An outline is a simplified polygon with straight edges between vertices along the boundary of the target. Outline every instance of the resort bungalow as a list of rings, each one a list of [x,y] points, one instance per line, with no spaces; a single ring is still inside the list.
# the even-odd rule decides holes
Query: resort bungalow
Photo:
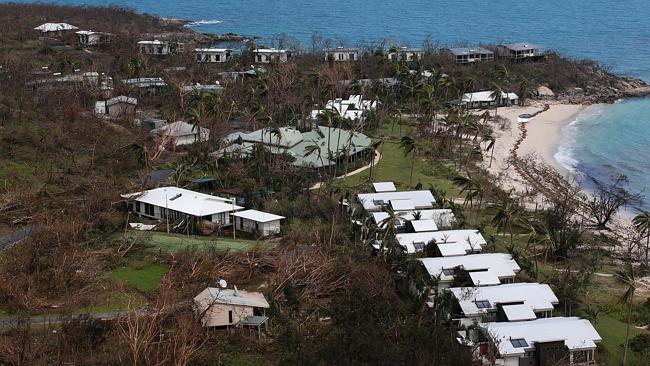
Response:
[[[423,230],[410,233],[403,233],[395,235],[399,244],[407,254],[413,254],[424,250],[427,244],[434,242],[438,245],[438,256],[445,256],[466,255],[474,253],[480,253],[487,243],[481,234],[476,230],[458,230],[436,231],[437,227],[433,230]],[[410,224],[416,223],[420,224],[421,220],[416,221],[411,221]],[[445,246],[441,244],[456,244],[452,246]],[[457,248],[461,250],[451,251]]]
[[[363,122],[366,114],[377,109],[377,101],[371,100],[365,100],[362,95],[350,95],[348,99],[338,98],[327,102],[323,110],[311,110],[310,119],[317,122],[327,110],[339,115],[341,118],[345,118],[357,122]]]
[[[490,61],[494,61],[494,53],[490,50],[483,47],[475,47],[473,48],[452,48],[448,49],[448,53],[451,57],[455,64],[471,64],[477,62]]]
[[[559,301],[549,285],[536,283],[515,283],[494,286],[480,287],[464,287],[450,288],[449,290],[457,302],[461,317],[460,324],[467,326],[477,323],[525,321],[551,317],[555,306]]]
[[[476,358],[480,360],[492,360],[492,364],[506,366],[530,365],[535,366],[566,365],[595,365],[595,352],[597,347],[596,343],[601,342],[601,337],[588,320],[575,317],[554,317],[518,322],[493,322],[479,325],[477,335],[473,337],[470,344],[478,344],[478,353]]]
[[[260,236],[267,236],[279,234],[281,228],[280,221],[286,217],[260,211],[250,209],[233,214],[235,225],[235,229]]]
[[[160,143],[174,147],[185,145],[189,145],[198,142],[203,142],[208,140],[210,132],[210,130],[202,127],[198,127],[183,121],[178,121],[153,130],[150,132],[156,139]]]
[[[100,116],[105,116],[111,118],[122,118],[135,115],[137,104],[137,99],[125,96],[124,95],[112,98],[105,101],[97,101],[95,105],[95,115]]]
[[[89,31],[82,30],[74,33],[77,35],[77,42],[80,47],[96,47],[112,43],[113,38],[113,34],[101,32]]]
[[[232,57],[232,49],[216,48],[195,48],[194,51],[197,63],[223,63],[229,61]]]
[[[516,105],[519,103],[519,98],[517,94],[510,92],[508,93],[502,92],[498,102],[495,100],[493,91],[482,91],[480,92],[468,93],[464,94],[460,102],[460,106],[469,109],[485,109],[497,106],[502,107]]]
[[[151,77],[149,78],[135,78],[122,80],[122,83],[130,87],[136,91],[139,95],[144,96],[155,96],[160,94],[169,86],[162,78],[158,77]]]
[[[269,49],[257,49],[253,50],[254,57],[255,63],[283,63],[288,61],[292,56],[292,52],[288,50],[271,48]]]
[[[78,27],[71,25],[67,23],[45,23],[33,29],[38,30],[43,36],[50,37],[58,36],[60,37],[74,30],[78,30]]]
[[[534,60],[544,57],[544,47],[540,45],[525,43],[517,43],[500,45],[497,47],[497,51],[500,57],[506,58],[513,61]]]
[[[131,212],[139,216],[151,219],[171,222],[189,219],[205,221],[222,226],[229,226],[231,222],[230,215],[245,208],[235,205],[232,200],[172,186],[157,188],[146,191],[120,195],[128,201],[128,205]]]
[[[138,42],[139,51],[144,54],[151,55],[162,56],[166,56],[171,54],[180,53],[184,51],[184,44],[179,42],[171,41],[149,40],[143,40]]]
[[[395,224],[397,233],[414,232],[425,229],[433,229],[424,231],[446,230],[452,228],[457,221],[451,209],[426,209],[424,210],[417,210],[395,211],[395,214],[398,216]],[[373,219],[380,229],[384,229],[386,220],[389,216],[388,212],[381,211],[376,212],[372,212]]]
[[[400,47],[400,48],[395,49],[388,53],[389,60],[394,61],[404,61],[409,62],[422,59],[424,54],[422,50],[417,48]]]
[[[460,274],[459,269],[466,271],[469,275],[469,280],[473,286],[485,286],[496,285],[514,282],[516,274],[520,271],[520,267],[512,258],[511,254],[495,253],[483,253],[459,256],[419,258],[418,261],[420,261],[432,279],[436,279],[437,283],[438,289],[449,288],[453,283],[456,275]]]
[[[193,298],[193,308],[196,315],[200,320],[203,326],[210,327],[254,326],[259,328],[267,323],[268,319],[265,312],[270,306],[262,293],[245,291],[236,289],[225,289],[208,287]]]
[[[327,49],[323,52],[325,53],[324,60],[326,61],[341,62],[356,61],[359,59],[358,50],[359,49],[353,48],[338,47],[334,49]]]
[[[396,211],[411,211],[432,209],[435,199],[429,190],[420,190],[418,191],[389,192],[357,194],[357,198],[359,202],[367,212],[376,212],[383,211],[384,207],[389,206]]]

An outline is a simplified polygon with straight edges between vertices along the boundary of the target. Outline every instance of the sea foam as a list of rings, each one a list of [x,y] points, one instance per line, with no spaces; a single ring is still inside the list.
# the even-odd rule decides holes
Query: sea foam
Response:
[[[223,23],[223,21],[221,20],[199,20],[195,21],[192,21],[185,25],[187,27],[192,27],[206,25],[210,25]]]

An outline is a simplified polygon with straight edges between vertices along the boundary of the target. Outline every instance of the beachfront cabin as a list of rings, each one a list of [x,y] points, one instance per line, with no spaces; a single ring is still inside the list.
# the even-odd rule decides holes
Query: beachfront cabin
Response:
[[[184,44],[179,42],[171,41],[149,40],[142,40],[137,43],[139,48],[140,53],[150,55],[161,56],[165,56],[178,53],[182,53],[184,50]]]
[[[436,243],[436,255],[444,257],[450,256],[467,255],[475,253],[480,253],[487,244],[481,233],[476,230],[444,230],[438,231],[437,225],[435,225],[436,220],[430,219],[434,224],[433,227],[430,226],[428,230],[422,229],[417,230],[419,226],[424,225],[421,220],[410,221],[411,228],[411,232],[396,234],[396,239],[399,245],[406,254],[413,254],[423,251],[429,243]]]
[[[497,102],[495,99],[494,91],[483,91],[471,93],[467,93],[463,95],[459,105],[464,108],[469,109],[486,109],[493,108],[498,105],[498,107],[504,107],[518,105],[519,103],[519,97],[517,94],[510,92],[506,93],[502,92],[500,97]]]
[[[45,23],[33,29],[40,32],[41,36],[53,38],[51,37],[62,37],[67,34],[79,28],[75,26],[67,23]]]
[[[260,48],[253,50],[254,60],[257,63],[267,64],[272,63],[283,63],[288,61],[292,56],[292,52],[288,50],[282,49],[269,48],[265,49]]]
[[[396,233],[418,232],[417,230],[425,231],[446,230],[451,229],[456,223],[456,219],[451,209],[426,209],[424,210],[415,210],[395,211],[397,218],[395,224]],[[384,230],[386,221],[389,215],[386,211],[379,211],[371,213],[375,223],[380,230]],[[430,220],[433,223],[426,223]],[[433,228],[435,224],[435,230]]]
[[[457,287],[449,289],[457,304],[457,313],[452,315],[459,318],[459,323],[463,326],[469,326],[476,323],[525,321],[551,317],[555,306],[560,302],[548,284],[535,283],[515,283],[492,286],[478,287]]]
[[[281,229],[281,222],[285,217],[277,215],[256,210],[249,209],[244,211],[238,212],[234,214],[235,229],[256,235],[261,237],[279,234]]]
[[[161,94],[168,88],[168,84],[160,77],[152,77],[148,78],[139,78],[125,79],[121,82],[126,85],[141,96],[156,96]]]
[[[121,195],[127,202],[130,212],[141,217],[160,221],[173,222],[191,219],[196,222],[205,221],[222,227],[231,225],[231,214],[245,208],[235,205],[232,200],[171,186],[173,187],[162,187],[149,190]]]
[[[204,142],[208,140],[210,132],[209,129],[192,125],[183,121],[178,121],[153,130],[152,129],[151,133],[159,144],[168,145],[174,147],[193,144],[199,142]]]
[[[421,49],[415,48],[401,47],[396,49],[391,50],[388,54],[388,59],[392,61],[402,61],[409,62],[417,60],[422,60],[424,53]]]
[[[437,282],[438,289],[451,288],[457,275],[461,274],[461,270],[465,271],[468,275],[469,286],[491,286],[510,283],[514,283],[516,275],[521,269],[510,254],[498,253],[482,253],[480,254],[462,255],[454,256],[421,258],[417,259],[424,267],[430,277]]]
[[[341,62],[358,61],[359,57],[358,49],[354,48],[338,47],[334,49],[326,49],[324,52],[325,56],[324,57],[324,61],[335,62]]]
[[[77,36],[77,43],[80,48],[91,47],[97,47],[105,45],[112,43],[114,35],[109,33],[92,31],[91,30],[87,31],[83,30],[75,32]]]
[[[265,312],[270,306],[262,293],[239,290],[235,287],[234,289],[216,288],[208,287],[193,298],[193,307],[196,317],[200,320],[202,325],[206,327],[235,327],[246,326],[255,327],[259,329],[267,323],[268,319]]]
[[[515,322],[495,322],[480,324],[476,331],[463,332],[467,339],[461,341],[470,346],[479,346],[476,351],[475,358],[479,361],[485,361],[495,365],[508,366],[518,366],[522,365],[539,366],[562,365],[596,365],[595,356],[597,345],[602,339],[589,320],[572,317],[553,317],[527,321]]]
[[[534,44],[521,42],[522,43],[505,44],[497,46],[497,50],[499,57],[505,58],[514,61],[536,60],[544,57],[544,46]]]
[[[224,63],[230,61],[232,58],[232,50],[223,48],[195,48],[194,52],[197,63]]]
[[[95,104],[95,115],[99,117],[105,117],[115,119],[131,117],[135,115],[137,104],[137,100],[138,99],[122,95],[103,101],[97,101]]]
[[[476,63],[477,62],[483,62],[494,61],[494,52],[486,48],[482,47],[475,47],[471,48],[451,48],[447,50],[447,54],[451,57],[455,64],[463,65]]]

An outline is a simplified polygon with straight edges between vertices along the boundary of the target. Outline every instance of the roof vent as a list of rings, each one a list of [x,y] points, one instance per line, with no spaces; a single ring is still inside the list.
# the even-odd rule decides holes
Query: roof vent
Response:
[[[181,197],[182,195],[182,193],[179,193],[168,200],[173,201]]]

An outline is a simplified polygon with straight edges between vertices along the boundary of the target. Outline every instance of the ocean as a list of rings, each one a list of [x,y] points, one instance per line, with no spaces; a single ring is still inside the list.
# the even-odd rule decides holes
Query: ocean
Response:
[[[418,47],[426,38],[441,46],[524,41],[541,44],[575,58],[590,58],[608,66],[613,72],[650,80],[650,0],[452,0],[414,0],[408,1],[386,0],[198,0],[189,1],[155,0],[126,1],[111,0],[111,4],[124,5],[139,11],[167,17],[183,18],[195,21],[193,28],[198,31],[223,34],[229,32],[250,36],[260,36],[269,46],[283,34],[296,39],[308,50],[314,32],[338,45],[355,46],[384,41]],[[632,191],[645,191],[650,185],[650,98],[623,101],[612,105],[589,107],[566,128],[556,157],[562,165],[582,175],[603,181],[619,174],[628,175]],[[107,5],[105,1],[83,0],[64,0],[57,3]]]

